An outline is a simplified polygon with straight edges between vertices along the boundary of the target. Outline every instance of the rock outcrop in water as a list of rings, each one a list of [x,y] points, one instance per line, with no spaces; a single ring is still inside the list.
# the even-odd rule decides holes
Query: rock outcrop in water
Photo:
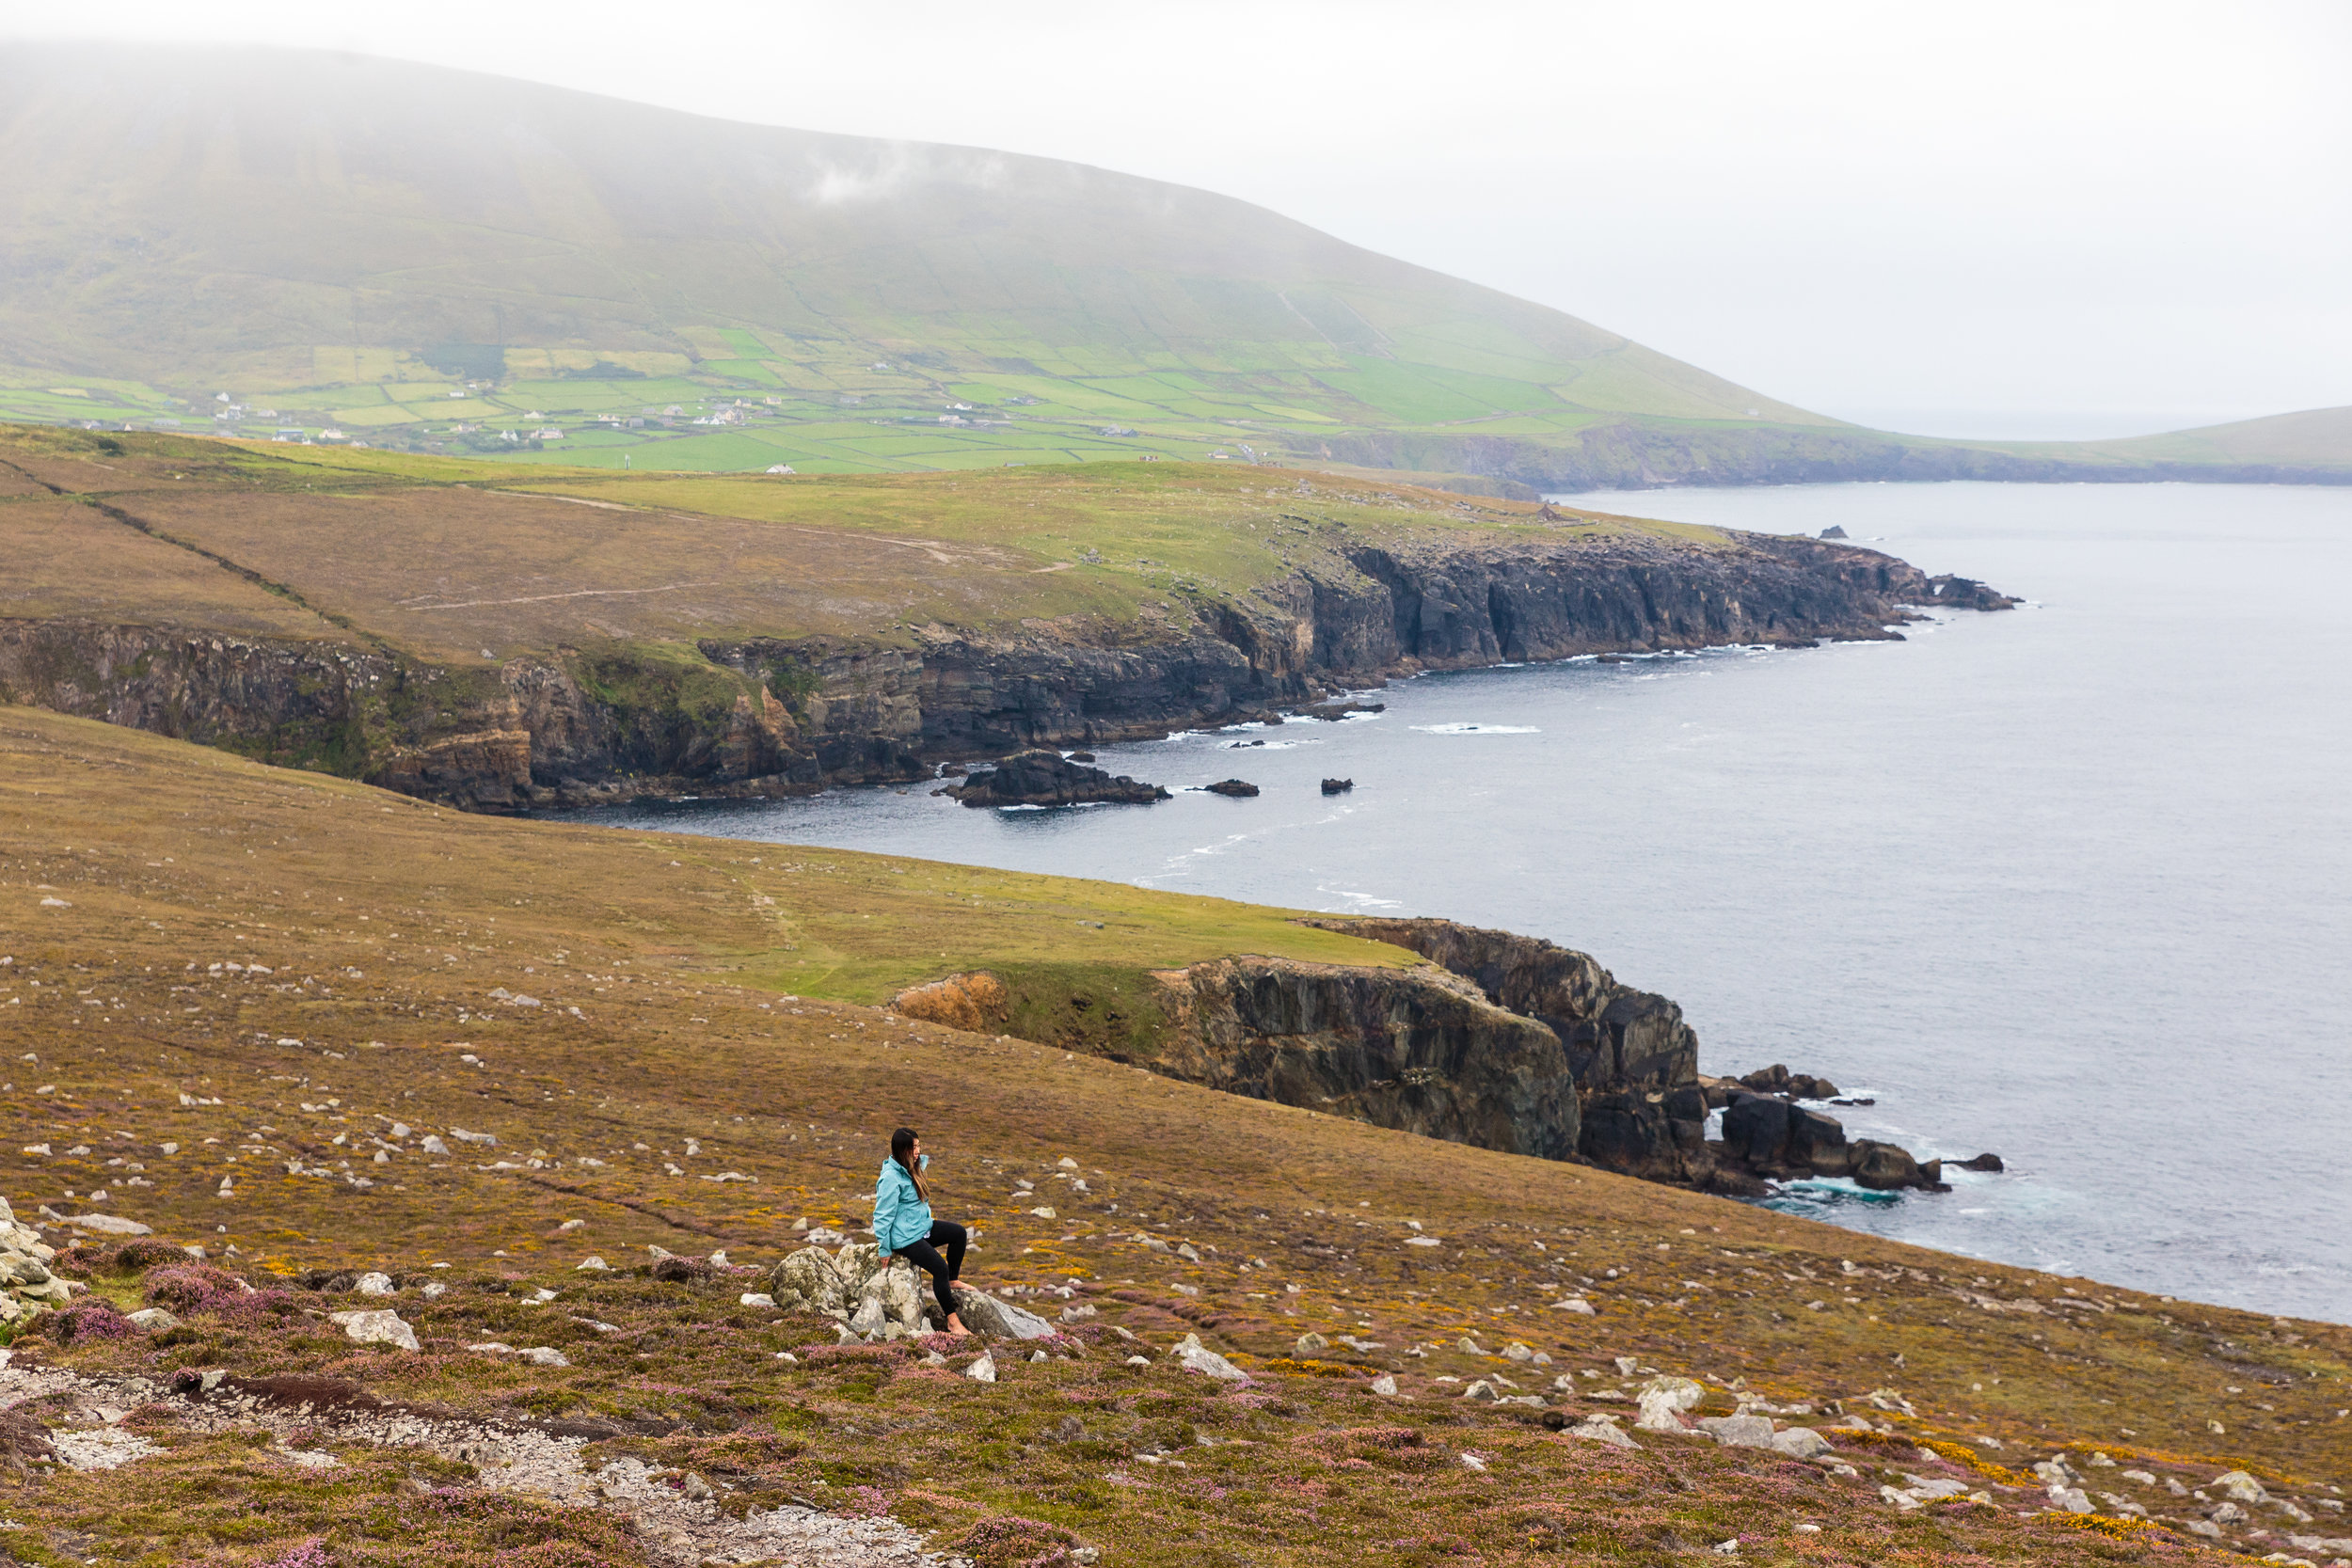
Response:
[[[1053,750],[1035,749],[1006,758],[991,770],[974,774],[964,785],[939,790],[968,807],[1057,806],[1100,803],[1150,803],[1169,799],[1167,789],[1068,759]]]
[[[829,784],[917,781],[942,761],[1156,736],[1177,728],[1260,719],[1396,674],[1606,653],[1886,638],[1915,605],[1999,609],[2010,602],[1966,578],[1933,578],[1883,553],[1815,540],[1732,534],[1724,546],[1677,545],[1649,535],[1461,538],[1440,534],[1413,544],[1357,547],[1246,594],[1197,599],[1195,627],[1136,641],[1133,628],[1044,622],[993,634],[930,626],[907,646],[829,637],[703,641],[697,668],[623,644],[519,657],[494,668],[437,664],[373,640],[250,638],[78,620],[0,621],[0,697],[364,779],[464,809],[507,812],[666,793],[757,796],[813,792]],[[1363,707],[1341,703],[1315,711],[1337,718]]]

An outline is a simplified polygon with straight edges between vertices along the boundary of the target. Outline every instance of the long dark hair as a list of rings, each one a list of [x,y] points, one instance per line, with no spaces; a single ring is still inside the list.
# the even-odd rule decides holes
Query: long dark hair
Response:
[[[901,1165],[913,1181],[919,1197],[927,1201],[929,1196],[927,1185],[913,1155],[913,1148],[917,1139],[916,1132],[902,1126],[893,1132],[891,1138],[891,1154],[893,1159]]]

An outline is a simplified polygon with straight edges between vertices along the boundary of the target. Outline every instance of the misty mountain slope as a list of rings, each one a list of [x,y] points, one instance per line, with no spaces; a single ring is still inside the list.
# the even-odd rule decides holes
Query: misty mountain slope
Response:
[[[726,123],[567,91],[411,65],[289,52],[15,47],[0,56],[0,213],[9,250],[0,321],[25,368],[192,388],[227,381],[242,390],[436,379],[466,363],[450,343],[558,352],[548,371],[609,363],[817,392],[893,390],[866,366],[892,353],[941,381],[978,377],[1011,396],[1035,380],[1083,379],[1108,400],[1198,416],[1256,412],[1266,424],[1425,423],[1521,411],[1555,421],[1618,413],[1826,422],[1563,314],[1363,250],[1232,198],[1047,159]],[[1296,416],[1221,405],[1238,393],[1299,400]]]
[[[823,472],[945,469],[1139,456],[1249,458],[1408,470],[1427,482],[1526,498],[1542,489],[1873,478],[2337,478],[2352,472],[2344,445],[2282,439],[2238,455],[2227,441],[2045,446],[1923,440],[1860,429],[1774,401],[1565,313],[1362,249],[1244,201],[1047,158],[755,126],[438,68],[294,51],[16,44],[0,47],[0,418],[227,432],[592,467]]]

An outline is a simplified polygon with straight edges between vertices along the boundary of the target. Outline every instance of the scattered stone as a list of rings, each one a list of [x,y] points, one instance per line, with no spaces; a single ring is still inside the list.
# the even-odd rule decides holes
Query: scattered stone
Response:
[[[1515,1341],[1504,1347],[1502,1354],[1504,1358],[1517,1362],[1531,1362],[1535,1354],[1531,1348],[1522,1342]]]
[[[516,1353],[525,1360],[538,1366],[566,1368],[571,1365],[567,1358],[555,1347],[541,1346],[523,1349]]]
[[[413,1328],[389,1307],[338,1312],[328,1315],[328,1320],[342,1326],[349,1338],[361,1343],[387,1343],[413,1353],[421,1348]]]
[[[1232,798],[1254,798],[1261,794],[1259,786],[1238,779],[1230,778],[1205,786],[1206,792]]]
[[[1300,717],[1322,721],[1339,721],[1356,713],[1380,713],[1385,711],[1385,704],[1352,701],[1332,701],[1312,705],[1299,710]]]
[[[1720,1446],[1772,1449],[1775,1446],[1772,1423],[1768,1417],[1749,1415],[1699,1418],[1698,1426],[1710,1434]]]
[[[1394,1397],[1398,1391],[1398,1386],[1393,1375],[1384,1374],[1375,1380],[1370,1386],[1373,1393],[1382,1397]]]
[[[1581,1315],[1591,1316],[1596,1315],[1596,1310],[1589,1301],[1581,1297],[1571,1297],[1552,1304],[1554,1309],[1565,1310]]]
[[[1472,1382],[1459,1396],[1463,1400],[1479,1402],[1495,1402],[1499,1397],[1498,1391],[1488,1380],[1481,1379]]]
[[[599,1256],[592,1256],[576,1266],[575,1272],[612,1272],[611,1266]]]
[[[131,1236],[145,1236],[152,1233],[151,1227],[121,1216],[99,1213],[84,1213],[60,1216],[62,1222],[76,1228],[106,1234]]]
[[[1321,1334],[1311,1331],[1300,1335],[1294,1345],[1294,1354],[1302,1357],[1317,1354],[1327,1349],[1328,1341]]]
[[[1248,1375],[1225,1358],[1202,1346],[1196,1334],[1187,1334],[1170,1352],[1187,1370],[1198,1372],[1215,1379],[1229,1381],[1247,1381]]]
[[[2207,1484],[2210,1488],[2220,1492],[2224,1497],[2232,1501],[2249,1503],[2263,1503],[2270,1500],[2269,1495],[2260,1482],[2249,1473],[2241,1469],[2225,1472]]]
[[[997,1369],[991,1353],[984,1353],[965,1369],[964,1375],[974,1381],[987,1383],[998,1382]]]
[[[1832,1450],[1832,1445],[1816,1431],[1803,1427],[1791,1427],[1773,1435],[1770,1446],[1777,1451],[1795,1459],[1809,1460]]]
[[[1577,1426],[1566,1429],[1567,1435],[1626,1449],[1634,1449],[1639,1447],[1632,1438],[1609,1418],[1600,1415],[1591,1415]]]
[[[167,1309],[160,1307],[147,1307],[129,1314],[125,1320],[144,1332],[154,1333],[166,1332],[180,1325],[180,1319]]]
[[[359,1275],[352,1288],[357,1293],[372,1296],[383,1296],[396,1294],[396,1290],[389,1276],[380,1272],[369,1272]]]
[[[1457,1349],[1466,1354],[1484,1356],[1489,1354],[1471,1338],[1466,1335],[1457,1341]]]
[[[1642,1430],[1680,1433],[1686,1430],[1679,1418],[1679,1412],[1692,1408],[1704,1399],[1704,1390],[1695,1381],[1687,1378],[1659,1375],[1651,1379],[1636,1393],[1639,1411],[1635,1425]]]
[[[1018,1306],[959,1284],[954,1289],[960,1316],[967,1327],[985,1338],[1019,1340],[1042,1338],[1056,1332],[1053,1323]]]
[[[773,1309],[777,1304],[772,1296],[764,1292],[744,1292],[739,1295],[739,1304],[743,1307],[760,1309]]]

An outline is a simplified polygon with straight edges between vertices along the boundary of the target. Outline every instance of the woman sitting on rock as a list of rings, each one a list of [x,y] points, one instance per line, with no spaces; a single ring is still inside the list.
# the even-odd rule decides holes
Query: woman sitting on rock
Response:
[[[902,1126],[891,1135],[891,1158],[881,1167],[875,1197],[873,1229],[883,1253],[906,1258],[931,1276],[935,1295],[949,1333],[960,1336],[969,1333],[960,1319],[950,1283],[959,1275],[968,1239],[963,1225],[932,1219],[923,1173],[929,1164],[916,1132]],[[946,1250],[944,1259],[939,1249],[943,1244]]]

